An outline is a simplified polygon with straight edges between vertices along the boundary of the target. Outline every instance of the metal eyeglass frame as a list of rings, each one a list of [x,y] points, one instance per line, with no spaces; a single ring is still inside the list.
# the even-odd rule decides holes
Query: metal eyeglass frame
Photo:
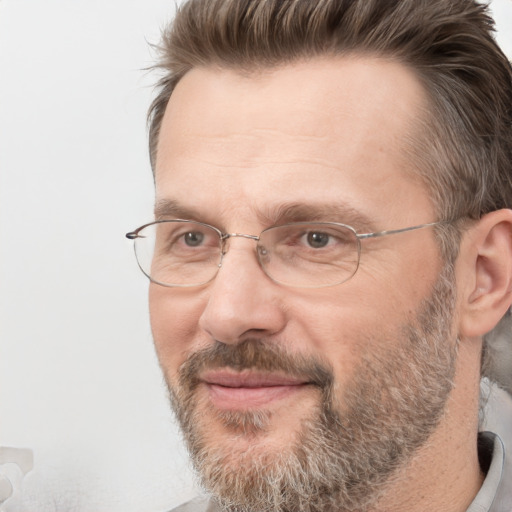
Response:
[[[357,264],[352,274],[347,278],[341,281],[335,283],[317,286],[302,285],[292,285],[283,283],[269,275],[265,267],[258,256],[258,262],[264,273],[272,280],[277,283],[285,286],[301,288],[321,288],[339,285],[351,279],[356,273],[360,263],[361,243],[362,240],[390,235],[403,233],[447,223],[446,221],[438,221],[411,226],[403,228],[369,233],[359,233],[351,226],[342,223],[332,222],[296,222],[273,226],[266,228],[258,235],[254,235],[239,233],[224,233],[214,226],[204,223],[188,219],[168,219],[164,220],[159,220],[144,224],[135,230],[125,234],[127,239],[134,240],[139,238],[139,232],[149,226],[167,222],[192,223],[214,230],[219,236],[221,243],[221,247],[220,260],[217,266],[217,270],[209,280],[200,283],[188,284],[167,284],[154,279],[142,268],[134,246],[137,263],[144,274],[153,282],[162,286],[169,287],[192,287],[201,286],[210,282],[215,278],[219,270],[222,266],[223,256],[228,252],[224,250],[225,242],[230,238],[234,238],[239,237],[253,240],[259,242],[263,233],[278,227],[308,225],[314,224],[338,226],[350,230],[355,236],[358,242],[357,259]]]

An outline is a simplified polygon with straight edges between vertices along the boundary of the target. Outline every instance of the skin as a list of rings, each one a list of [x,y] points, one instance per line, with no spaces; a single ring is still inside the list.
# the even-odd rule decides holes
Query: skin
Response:
[[[361,232],[401,228],[438,220],[426,188],[411,170],[414,165],[405,158],[400,142],[414,129],[414,120],[426,100],[422,86],[411,71],[397,63],[368,57],[318,59],[244,76],[233,71],[205,68],[191,70],[179,83],[169,102],[161,129],[156,168],[157,218],[191,218],[212,224],[223,231],[256,235],[278,221],[273,213],[285,204],[296,203],[317,211],[320,207],[342,205],[344,212],[336,211],[321,220],[348,223]],[[359,269],[352,279],[341,285],[318,289],[289,288],[279,285],[266,276],[257,263],[254,240],[232,238],[216,279],[204,286],[179,289],[150,284],[150,312],[156,350],[168,384],[176,387],[179,368],[189,355],[218,341],[231,345],[255,337],[280,345],[290,353],[313,356],[327,362],[333,369],[337,396],[340,401],[359,361],[376,340],[386,339],[392,349],[395,332],[413,317],[439,274],[441,261],[432,228],[364,241]],[[482,483],[476,450],[480,341],[487,323],[495,322],[510,300],[510,264],[494,265],[497,245],[504,254],[510,255],[510,212],[473,224],[464,236],[457,266],[458,298],[450,343],[461,337],[454,388],[439,427],[389,487],[377,510],[410,511],[426,510],[465,511]],[[279,394],[266,385],[265,376],[253,375],[259,387],[257,392],[237,380],[238,390],[203,384],[197,390],[208,426],[208,443],[225,445],[236,454],[248,449],[270,452],[288,444],[319,399],[317,392],[309,386],[284,383]],[[240,411],[264,409],[272,413],[267,433],[255,437],[233,434],[211,413],[211,409]],[[212,379],[240,378],[228,370]],[[175,200],[186,211],[172,211]],[[487,259],[480,258],[484,246],[488,248]]]

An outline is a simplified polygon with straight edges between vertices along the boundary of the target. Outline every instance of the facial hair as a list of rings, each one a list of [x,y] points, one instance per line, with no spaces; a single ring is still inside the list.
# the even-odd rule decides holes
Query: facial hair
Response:
[[[455,299],[453,267],[448,264],[441,273],[428,299],[424,300],[414,321],[400,327],[394,335],[371,340],[371,350],[362,355],[351,382],[342,390],[337,389],[332,369],[325,361],[287,352],[278,344],[262,339],[248,339],[236,345],[217,343],[208,348],[190,355],[180,368],[178,385],[169,387],[172,406],[178,419],[195,468],[204,487],[221,510],[228,512],[317,512],[329,510],[363,512],[375,506],[395,474],[429,438],[439,423],[453,384],[457,344],[450,334]],[[272,415],[269,411],[220,411],[198,398],[199,374],[205,369],[231,368],[236,371],[247,369],[280,373],[308,381],[319,391],[317,403],[288,444],[273,450],[263,449],[257,444],[237,450],[233,435],[255,439],[266,435]],[[212,441],[208,435],[209,422],[219,420],[226,431],[225,440]]]

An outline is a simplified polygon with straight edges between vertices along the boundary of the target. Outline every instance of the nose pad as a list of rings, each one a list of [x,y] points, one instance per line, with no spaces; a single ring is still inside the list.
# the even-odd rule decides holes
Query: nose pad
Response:
[[[266,247],[262,245],[258,242],[257,248],[256,250],[258,258],[260,265],[262,265],[264,260],[268,261],[270,257],[270,252]]]
[[[227,252],[224,248],[224,246],[222,246],[221,249],[220,257],[218,265],[217,264],[219,270],[220,268],[221,270],[224,258],[224,257],[227,253]]]
[[[264,270],[261,264],[259,253],[260,248],[259,243],[259,237],[255,235],[244,234],[240,233],[229,233],[224,235],[221,239],[221,250],[220,259],[218,265],[218,269],[222,268],[224,258],[227,254],[229,249],[229,242],[231,238],[243,238],[252,240],[258,244],[256,249],[257,255],[257,260],[260,267]]]

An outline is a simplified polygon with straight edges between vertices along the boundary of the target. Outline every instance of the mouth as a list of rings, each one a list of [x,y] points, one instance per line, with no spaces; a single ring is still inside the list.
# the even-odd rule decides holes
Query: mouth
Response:
[[[210,400],[216,408],[224,410],[251,410],[281,402],[310,387],[312,384],[308,381],[284,375],[263,373],[251,371],[236,372],[224,369],[205,372],[201,377],[201,381],[207,388]]]

